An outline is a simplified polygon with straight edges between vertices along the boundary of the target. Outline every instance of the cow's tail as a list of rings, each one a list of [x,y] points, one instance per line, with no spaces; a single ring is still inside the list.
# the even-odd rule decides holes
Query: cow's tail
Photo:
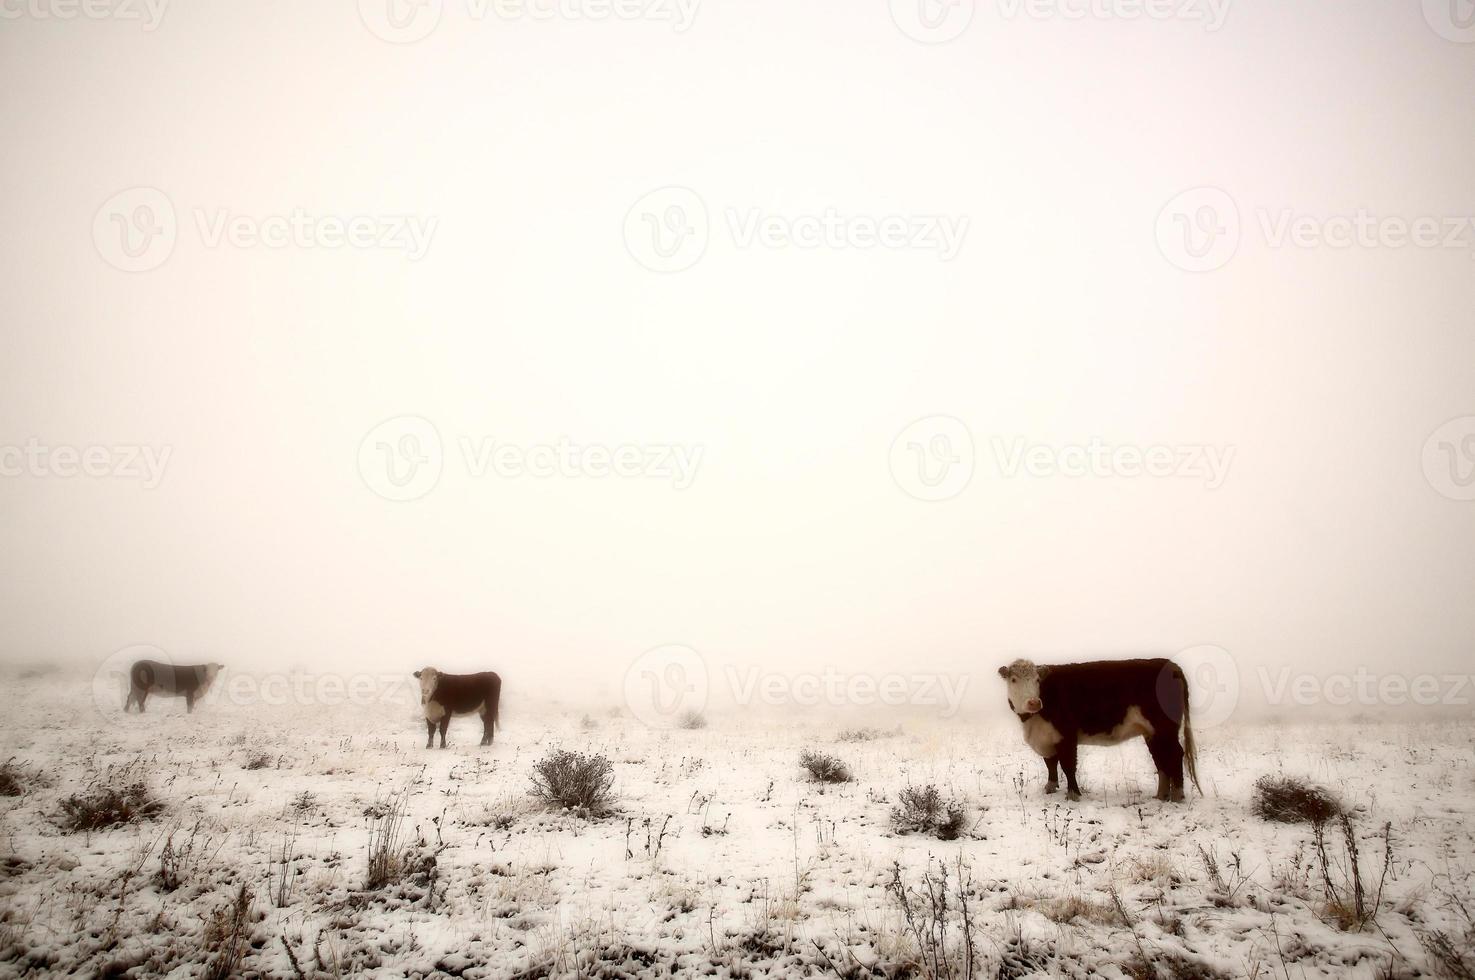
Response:
[[[1202,797],[1203,793],[1197,774],[1196,757],[1196,747],[1191,725],[1190,694],[1187,676],[1179,668],[1179,674],[1182,680],[1183,714],[1182,729],[1185,766],[1197,793]]]
[[[501,684],[499,679],[493,692],[491,707],[491,722],[494,729],[500,729],[500,692]]]

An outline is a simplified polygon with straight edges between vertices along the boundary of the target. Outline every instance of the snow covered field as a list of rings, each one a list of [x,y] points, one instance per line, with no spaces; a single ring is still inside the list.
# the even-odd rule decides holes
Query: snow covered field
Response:
[[[840,741],[840,722],[713,714],[704,730],[652,731],[613,707],[530,706],[508,691],[496,745],[481,750],[475,718],[455,721],[448,751],[427,751],[413,703],[308,709],[207,704],[187,718],[182,702],[155,698],[144,716],[99,713],[85,680],[9,677],[0,737],[18,795],[0,797],[0,974],[414,976],[968,976],[1409,976],[1438,974],[1440,942],[1468,950],[1475,893],[1475,726],[1470,723],[1215,727],[1198,734],[1205,796],[1177,806],[1154,801],[1155,776],[1142,744],[1082,750],[1083,802],[1043,796],[1044,768],[1002,718],[968,713],[942,724],[880,718],[869,740]],[[1327,828],[1325,876],[1308,825],[1266,823],[1249,813],[1255,777],[1282,772],[1321,781],[1351,806],[1368,922],[1348,922],[1355,896],[1341,827]],[[614,766],[614,815],[592,820],[539,807],[529,795],[531,766],[557,747],[607,756]],[[163,809],[109,830],[66,832],[58,821],[67,797],[138,780]],[[890,814],[902,789],[931,783],[965,805],[966,830],[957,841],[894,833]],[[403,846],[387,883],[369,889],[370,841],[403,806]],[[805,747],[835,754],[853,770],[853,782],[813,783],[797,763]],[[1392,838],[1385,878],[1385,824]]]

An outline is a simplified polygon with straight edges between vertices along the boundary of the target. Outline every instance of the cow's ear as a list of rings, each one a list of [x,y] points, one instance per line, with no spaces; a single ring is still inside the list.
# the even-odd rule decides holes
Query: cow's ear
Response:
[[[1041,666],[1037,668],[1037,677],[1042,680],[1046,678],[1051,671],[1051,667],[1047,666]]]
[[[1002,678],[1007,678],[1008,676],[1009,668],[1006,666],[1001,666],[998,670],[998,675]]]
[[[414,678],[420,678],[422,671],[418,670],[413,673]]]

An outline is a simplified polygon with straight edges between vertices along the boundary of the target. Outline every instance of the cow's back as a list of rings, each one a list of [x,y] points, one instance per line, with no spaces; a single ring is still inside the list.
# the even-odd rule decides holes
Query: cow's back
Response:
[[[1060,729],[1073,728],[1084,733],[1109,731],[1120,723],[1127,709],[1135,705],[1154,723],[1165,718],[1176,724],[1182,713],[1182,672],[1172,661],[1161,658],[1115,661],[1105,661],[1052,666],[1040,684],[1044,716]]]
[[[184,693],[198,690],[202,686],[206,672],[206,665],[174,665],[148,660],[134,662],[130,672],[131,686],[137,690],[162,693]]]
[[[485,705],[495,705],[499,696],[501,680],[496,672],[480,672],[466,675],[440,674],[432,699],[453,712],[464,713],[480,710]]]

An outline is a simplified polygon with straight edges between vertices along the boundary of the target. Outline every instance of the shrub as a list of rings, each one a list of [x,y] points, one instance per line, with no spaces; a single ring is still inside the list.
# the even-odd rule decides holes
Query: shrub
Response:
[[[853,777],[849,768],[845,762],[834,756],[805,749],[800,755],[799,762],[813,780],[826,783],[843,783],[851,781]]]
[[[273,765],[274,759],[269,753],[261,750],[256,750],[248,754],[243,766],[244,769],[253,771],[267,768]]]
[[[696,730],[705,729],[708,723],[704,715],[696,710],[687,710],[678,717],[676,724],[678,728],[686,730]]]
[[[1342,813],[1342,806],[1327,789],[1294,777],[1265,775],[1255,782],[1251,811],[1263,819],[1276,822],[1289,823],[1307,822],[1317,826]]]
[[[604,756],[556,750],[534,765],[532,775],[532,795],[547,805],[570,810],[592,817],[604,816],[611,811],[611,793],[614,776],[611,762]]]
[[[0,766],[0,796],[13,797],[22,795],[25,791],[28,780],[28,773],[11,759]]]
[[[878,739],[890,737],[898,733],[894,731],[885,731],[872,727],[859,727],[841,730],[836,737],[836,741],[844,743],[860,743],[873,741]]]
[[[141,780],[120,786],[114,785],[95,787],[88,793],[73,795],[61,801],[60,826],[68,832],[92,831],[152,818],[164,809],[163,804],[153,798],[147,786]]]
[[[954,840],[963,833],[965,816],[963,805],[958,801],[944,798],[934,784],[919,787],[907,786],[898,793],[898,801],[892,812],[893,829],[899,834],[916,833],[930,833],[943,840]]]

